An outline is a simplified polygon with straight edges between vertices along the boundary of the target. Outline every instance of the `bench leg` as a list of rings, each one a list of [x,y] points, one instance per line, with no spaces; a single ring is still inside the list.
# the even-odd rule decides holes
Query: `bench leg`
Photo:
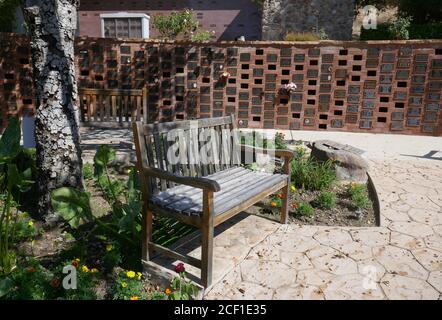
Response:
[[[212,277],[213,255],[213,243],[214,229],[213,224],[210,226],[206,225],[202,227],[202,255],[201,259],[202,263],[201,274],[202,285],[206,288],[210,286],[212,281]]]
[[[288,218],[289,202],[289,191],[290,183],[288,183],[288,185],[281,189],[283,196],[281,206],[281,214],[280,223],[285,224],[288,222]]]
[[[202,237],[201,270],[201,278],[203,286],[206,288],[210,286],[212,282],[213,251],[214,226],[213,215],[213,192],[211,192],[204,190],[203,195],[203,214],[201,228]]]
[[[142,260],[149,261],[152,256],[152,250],[149,246],[149,242],[153,241],[152,240],[152,230],[153,218],[153,214],[152,210],[147,208],[147,205],[144,205],[143,208],[142,234]]]

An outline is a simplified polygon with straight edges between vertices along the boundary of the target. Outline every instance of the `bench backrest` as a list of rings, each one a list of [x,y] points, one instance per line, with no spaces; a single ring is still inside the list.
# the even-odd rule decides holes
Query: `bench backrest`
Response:
[[[126,90],[122,89],[80,89],[79,92],[81,115],[81,121],[84,123],[103,122],[126,123],[143,120],[146,121],[147,117],[147,107],[146,99],[147,95],[145,89]]]
[[[238,142],[235,119],[232,115],[224,117],[146,124],[139,122],[133,124],[134,137],[138,162],[138,166],[158,168],[182,176],[199,177],[208,175],[235,166],[239,163]],[[171,183],[158,178],[154,183],[150,182],[154,187],[153,193],[171,187]]]

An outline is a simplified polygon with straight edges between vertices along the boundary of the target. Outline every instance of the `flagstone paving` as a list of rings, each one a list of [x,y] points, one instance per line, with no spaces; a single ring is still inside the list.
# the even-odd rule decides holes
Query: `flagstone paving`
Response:
[[[393,159],[380,160],[370,160],[370,171],[379,195],[381,206],[381,226],[368,228],[328,227],[288,225],[280,225],[251,250],[246,257],[206,294],[205,299],[252,299],[256,298],[273,299],[441,299],[442,287],[442,160],[417,160],[409,161]]]

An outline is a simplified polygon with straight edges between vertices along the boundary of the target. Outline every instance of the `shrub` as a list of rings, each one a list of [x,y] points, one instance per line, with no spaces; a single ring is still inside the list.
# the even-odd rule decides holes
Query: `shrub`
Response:
[[[309,216],[309,217],[314,215],[314,209],[309,203],[301,202],[297,202],[296,205],[295,213],[296,215],[305,216]]]
[[[331,209],[335,207],[336,205],[336,195],[332,192],[326,191],[322,191],[313,202],[313,205],[320,208],[325,209]]]
[[[158,15],[154,16],[153,21],[153,25],[159,32],[161,37],[165,39],[174,39],[180,35],[187,37],[191,34],[190,33],[196,30],[198,26],[198,22],[193,17],[192,11],[187,9],[183,11],[175,11],[168,15]]]
[[[275,148],[278,149],[287,149],[287,143],[285,141],[285,137],[283,133],[276,133],[275,136]]]
[[[371,202],[369,198],[368,197],[367,189],[366,185],[362,184],[350,183],[347,188],[347,193],[350,198],[351,198],[352,204],[356,209],[367,209],[371,206]]]
[[[191,39],[192,41],[199,42],[208,41],[211,39],[212,33],[206,30],[200,30],[202,31],[198,31],[193,34],[192,33]]]
[[[331,161],[321,162],[316,161],[311,159],[302,159],[293,160],[291,165],[292,175],[292,180],[296,187],[309,190],[323,190],[328,188],[334,183],[336,179],[336,175]]]
[[[318,34],[311,32],[288,32],[285,37],[285,41],[316,41],[321,40],[321,38]]]
[[[388,29],[390,33],[395,38],[393,39],[404,40],[408,40],[409,38],[409,31],[410,25],[412,20],[411,17],[398,17],[393,23],[388,26]]]

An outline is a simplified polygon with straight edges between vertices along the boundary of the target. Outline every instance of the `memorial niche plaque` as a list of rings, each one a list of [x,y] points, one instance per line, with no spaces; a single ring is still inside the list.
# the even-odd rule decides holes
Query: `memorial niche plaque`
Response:
[[[331,84],[320,84],[320,90],[318,90],[322,93],[331,92],[332,87]]]
[[[258,97],[254,96],[253,98],[252,96],[252,104],[255,105],[261,105],[262,103],[263,102],[261,97],[259,95]]]
[[[380,83],[385,84],[391,84],[393,80],[393,76],[391,75],[380,75]]]
[[[299,130],[300,128],[300,122],[291,122],[289,126],[290,130]]]
[[[434,132],[436,128],[435,125],[432,125],[426,124],[424,125],[423,126],[422,131],[426,133],[432,133]]]
[[[357,120],[358,118],[356,114],[349,114],[351,115],[346,115],[346,123],[350,123],[353,124],[357,123]]]
[[[287,125],[288,123],[288,119],[285,117],[278,117],[277,120],[277,125]]]
[[[427,122],[436,122],[437,120],[437,112],[426,112],[424,115],[424,121]]]
[[[370,57],[378,57],[379,55],[380,49],[376,48],[368,48],[367,51],[367,56]]]
[[[418,106],[422,105],[422,98],[420,97],[410,97],[409,100],[409,105],[420,105]]]
[[[428,83],[428,89],[431,91],[442,91],[442,82],[440,82],[432,81]]]
[[[420,119],[418,118],[408,118],[407,121],[407,126],[419,126],[420,124]]]
[[[334,95],[335,98],[345,98],[346,94],[346,91],[344,90],[335,90]]]
[[[347,74],[347,70],[345,69],[337,69],[335,73],[335,77],[338,78],[345,78]]]
[[[371,109],[374,108],[375,104],[374,101],[366,100],[364,101],[363,102],[363,108]]]
[[[408,108],[408,114],[407,112],[408,116],[410,116],[417,117],[421,115],[421,108],[420,108],[410,107],[412,108]]]
[[[397,68],[409,68],[411,64],[411,59],[398,59],[397,66]]]
[[[356,94],[360,93],[360,86],[354,85],[349,85],[348,90],[349,94]]]
[[[442,78],[442,70],[432,70],[431,73],[430,77],[433,78]]]
[[[442,68],[442,59],[434,59],[436,60],[432,60],[432,67],[435,68]]]
[[[393,53],[384,53],[382,56],[382,62],[394,62],[395,60],[395,54]]]
[[[376,88],[376,84],[377,84],[376,80],[366,80],[364,83],[364,88],[367,89],[374,89]]]
[[[416,54],[415,59],[418,62],[427,62],[428,60],[429,55],[427,54]]]
[[[314,124],[314,119],[309,118],[305,118],[304,121],[304,125],[307,126],[313,126]]]
[[[424,86],[412,86],[410,89],[410,93],[413,94],[423,94],[425,90]]]
[[[332,119],[331,122],[331,127],[334,128],[342,128],[344,123],[343,124],[343,120],[339,119]]]
[[[391,124],[390,129],[396,131],[403,130],[404,126],[404,125],[403,121],[392,121]]]
[[[276,90],[276,83],[266,83],[265,86],[265,91],[272,91]]]
[[[221,101],[215,101],[213,104],[213,108],[216,109],[222,109],[223,107],[223,102]]]
[[[323,82],[331,82],[332,78],[333,77],[329,74],[321,74],[320,77],[320,81]]]
[[[283,58],[282,58],[280,62],[280,66],[282,67],[286,67],[291,66],[291,59]]]
[[[376,95],[375,91],[373,90],[364,90],[364,96],[363,94],[364,99],[375,99]]]
[[[381,64],[381,73],[391,73],[393,71],[394,67],[394,65],[392,64]]]
[[[373,116],[373,110],[362,110],[361,113],[361,118],[372,118]]]
[[[322,61],[326,63],[330,63],[333,62],[334,55],[332,54],[323,54],[322,57]]]
[[[319,112],[325,112],[329,110],[329,103],[321,103],[320,101],[318,108]]]
[[[416,74],[425,74],[426,72],[427,65],[426,64],[422,64],[418,63],[420,64],[415,64],[413,68],[413,73]]]
[[[302,104],[298,103],[292,103],[290,106],[290,110],[293,111],[301,111],[302,109]]]
[[[379,64],[378,59],[367,59],[366,62],[366,68],[377,68],[378,64]]]
[[[262,110],[262,108],[260,107],[252,106],[251,111],[252,114],[261,114]]]
[[[404,113],[402,112],[392,112],[391,116],[391,120],[396,121],[400,121],[404,120]]]
[[[363,129],[371,129],[372,127],[372,121],[368,120],[364,120],[360,121],[360,128]]]
[[[306,108],[304,111],[304,115],[308,117],[311,117],[315,115],[315,109],[313,108]]]
[[[416,76],[412,76],[412,83],[415,84],[421,84],[425,83],[425,80],[426,76],[424,75],[416,75],[418,76],[414,75]]]
[[[304,96],[300,93],[294,93],[291,95],[291,99],[294,101],[302,101],[302,96]]]
[[[350,113],[358,113],[359,111],[359,106],[357,105],[348,105],[347,108],[347,112]]]
[[[390,94],[392,91],[392,86],[390,85],[380,85],[379,88],[379,93],[382,94]]]
[[[294,62],[304,62],[305,60],[305,54],[295,54],[294,57]]]
[[[396,73],[396,79],[408,79],[410,74],[409,70],[398,70]]]
[[[434,101],[439,101],[441,96],[440,93],[435,93],[431,92],[427,94],[427,100]]]
[[[327,74],[331,73],[332,69],[332,65],[330,64],[322,64],[321,67],[321,73],[323,73]]]
[[[268,61],[266,62],[276,62],[278,59],[278,55],[276,54],[267,54],[266,60]]]
[[[439,111],[440,107],[441,106],[437,103],[428,103],[426,106],[426,110],[429,111]]]
[[[224,95],[223,91],[214,91],[213,94],[213,98],[219,100],[217,99],[222,100]]]
[[[407,96],[407,92],[401,91],[396,91],[394,94],[394,100],[400,100],[398,101],[406,100]]]
[[[295,74],[292,76],[292,80],[295,81],[303,81],[304,77],[304,74]]]
[[[262,77],[264,73],[264,69],[260,68],[254,68],[253,71],[253,76],[256,77]]]
[[[401,47],[399,50],[399,56],[402,57],[406,57],[411,56],[412,52],[412,49],[409,47]]]
[[[280,51],[280,55],[283,57],[291,57],[292,51],[292,49],[290,48],[281,48]]]
[[[288,114],[288,107],[279,107],[277,111],[277,114],[282,115]]]
[[[307,77],[310,78],[317,78],[319,73],[320,72],[316,69],[311,69],[307,70]]]
[[[350,103],[359,103],[360,99],[361,98],[357,95],[350,95],[347,97],[347,101]]]
[[[263,127],[266,129],[270,129],[274,128],[274,121],[264,121]]]
[[[318,48],[312,48],[308,50],[308,56],[313,57],[318,57],[320,54],[320,49]]]

